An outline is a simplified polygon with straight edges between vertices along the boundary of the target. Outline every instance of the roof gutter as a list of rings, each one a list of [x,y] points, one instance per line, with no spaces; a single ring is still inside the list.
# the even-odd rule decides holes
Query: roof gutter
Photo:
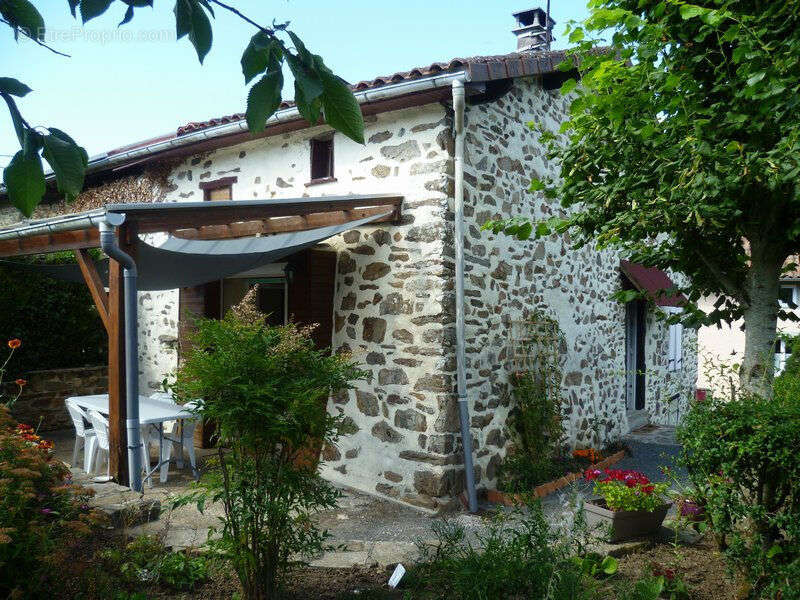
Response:
[[[47,220],[42,222],[36,222],[4,231],[0,230],[0,240],[19,239],[39,235],[47,235],[56,233],[86,229],[96,226],[105,220],[107,210],[104,208],[78,214],[66,215],[60,218]]]
[[[146,146],[114,154],[104,154],[90,159],[88,173],[149,157],[171,149],[187,146],[206,140],[249,131],[246,122],[243,118],[242,120],[217,126],[150,144]],[[364,104],[394,98],[405,95],[441,88],[450,88],[455,80],[467,81],[468,77],[465,70],[437,75],[410,81],[405,81],[376,88],[353,92],[358,104]],[[301,116],[296,106],[276,111],[267,121],[267,127],[278,124],[301,119]]]

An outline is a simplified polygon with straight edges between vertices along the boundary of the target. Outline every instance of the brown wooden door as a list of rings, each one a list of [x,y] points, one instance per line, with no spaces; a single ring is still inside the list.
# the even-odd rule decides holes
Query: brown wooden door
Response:
[[[198,316],[217,319],[221,318],[221,281],[216,281],[201,285],[179,289],[178,359],[180,363],[182,353],[186,351],[188,340],[188,334],[191,330],[194,318]],[[201,448],[208,448],[212,446],[211,437],[214,431],[213,424],[203,422],[195,430],[194,444]]]
[[[295,268],[294,278],[288,287],[288,310],[289,320],[302,324],[319,323],[313,334],[313,339],[319,349],[330,348],[332,343],[333,321],[333,306],[335,290],[336,262],[336,253],[331,251],[317,250],[308,250],[292,257],[290,262]]]

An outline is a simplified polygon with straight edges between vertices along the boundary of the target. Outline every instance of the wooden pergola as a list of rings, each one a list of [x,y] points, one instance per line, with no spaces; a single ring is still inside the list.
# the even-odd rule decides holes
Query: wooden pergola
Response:
[[[387,194],[244,201],[223,201],[134,204],[110,204],[101,209],[78,214],[50,218],[0,230],[0,258],[65,251],[73,251],[86,284],[108,335],[108,365],[110,473],[119,482],[128,485],[125,394],[126,386],[124,334],[123,268],[116,260],[109,259],[108,285],[107,290],[87,250],[100,247],[98,224],[110,213],[125,215],[125,221],[117,230],[118,246],[135,259],[138,235],[164,232],[179,238],[214,240],[257,236],[310,230],[333,225],[341,225],[377,216],[371,223],[400,221],[403,196]]]

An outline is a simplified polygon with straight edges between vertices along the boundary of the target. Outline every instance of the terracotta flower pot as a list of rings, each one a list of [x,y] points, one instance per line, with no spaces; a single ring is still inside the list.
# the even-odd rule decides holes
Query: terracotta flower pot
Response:
[[[587,524],[591,527],[602,525],[608,529],[609,525],[611,531],[608,541],[612,543],[624,540],[647,535],[659,530],[672,503],[665,504],[651,512],[645,511],[612,511],[606,508],[604,499],[594,498],[584,504]]]

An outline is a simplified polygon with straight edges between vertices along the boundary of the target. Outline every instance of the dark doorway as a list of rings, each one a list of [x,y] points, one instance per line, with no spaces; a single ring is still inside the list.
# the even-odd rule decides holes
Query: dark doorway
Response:
[[[645,401],[646,367],[645,363],[646,303],[640,299],[626,303],[626,406],[628,411],[645,409]]]

